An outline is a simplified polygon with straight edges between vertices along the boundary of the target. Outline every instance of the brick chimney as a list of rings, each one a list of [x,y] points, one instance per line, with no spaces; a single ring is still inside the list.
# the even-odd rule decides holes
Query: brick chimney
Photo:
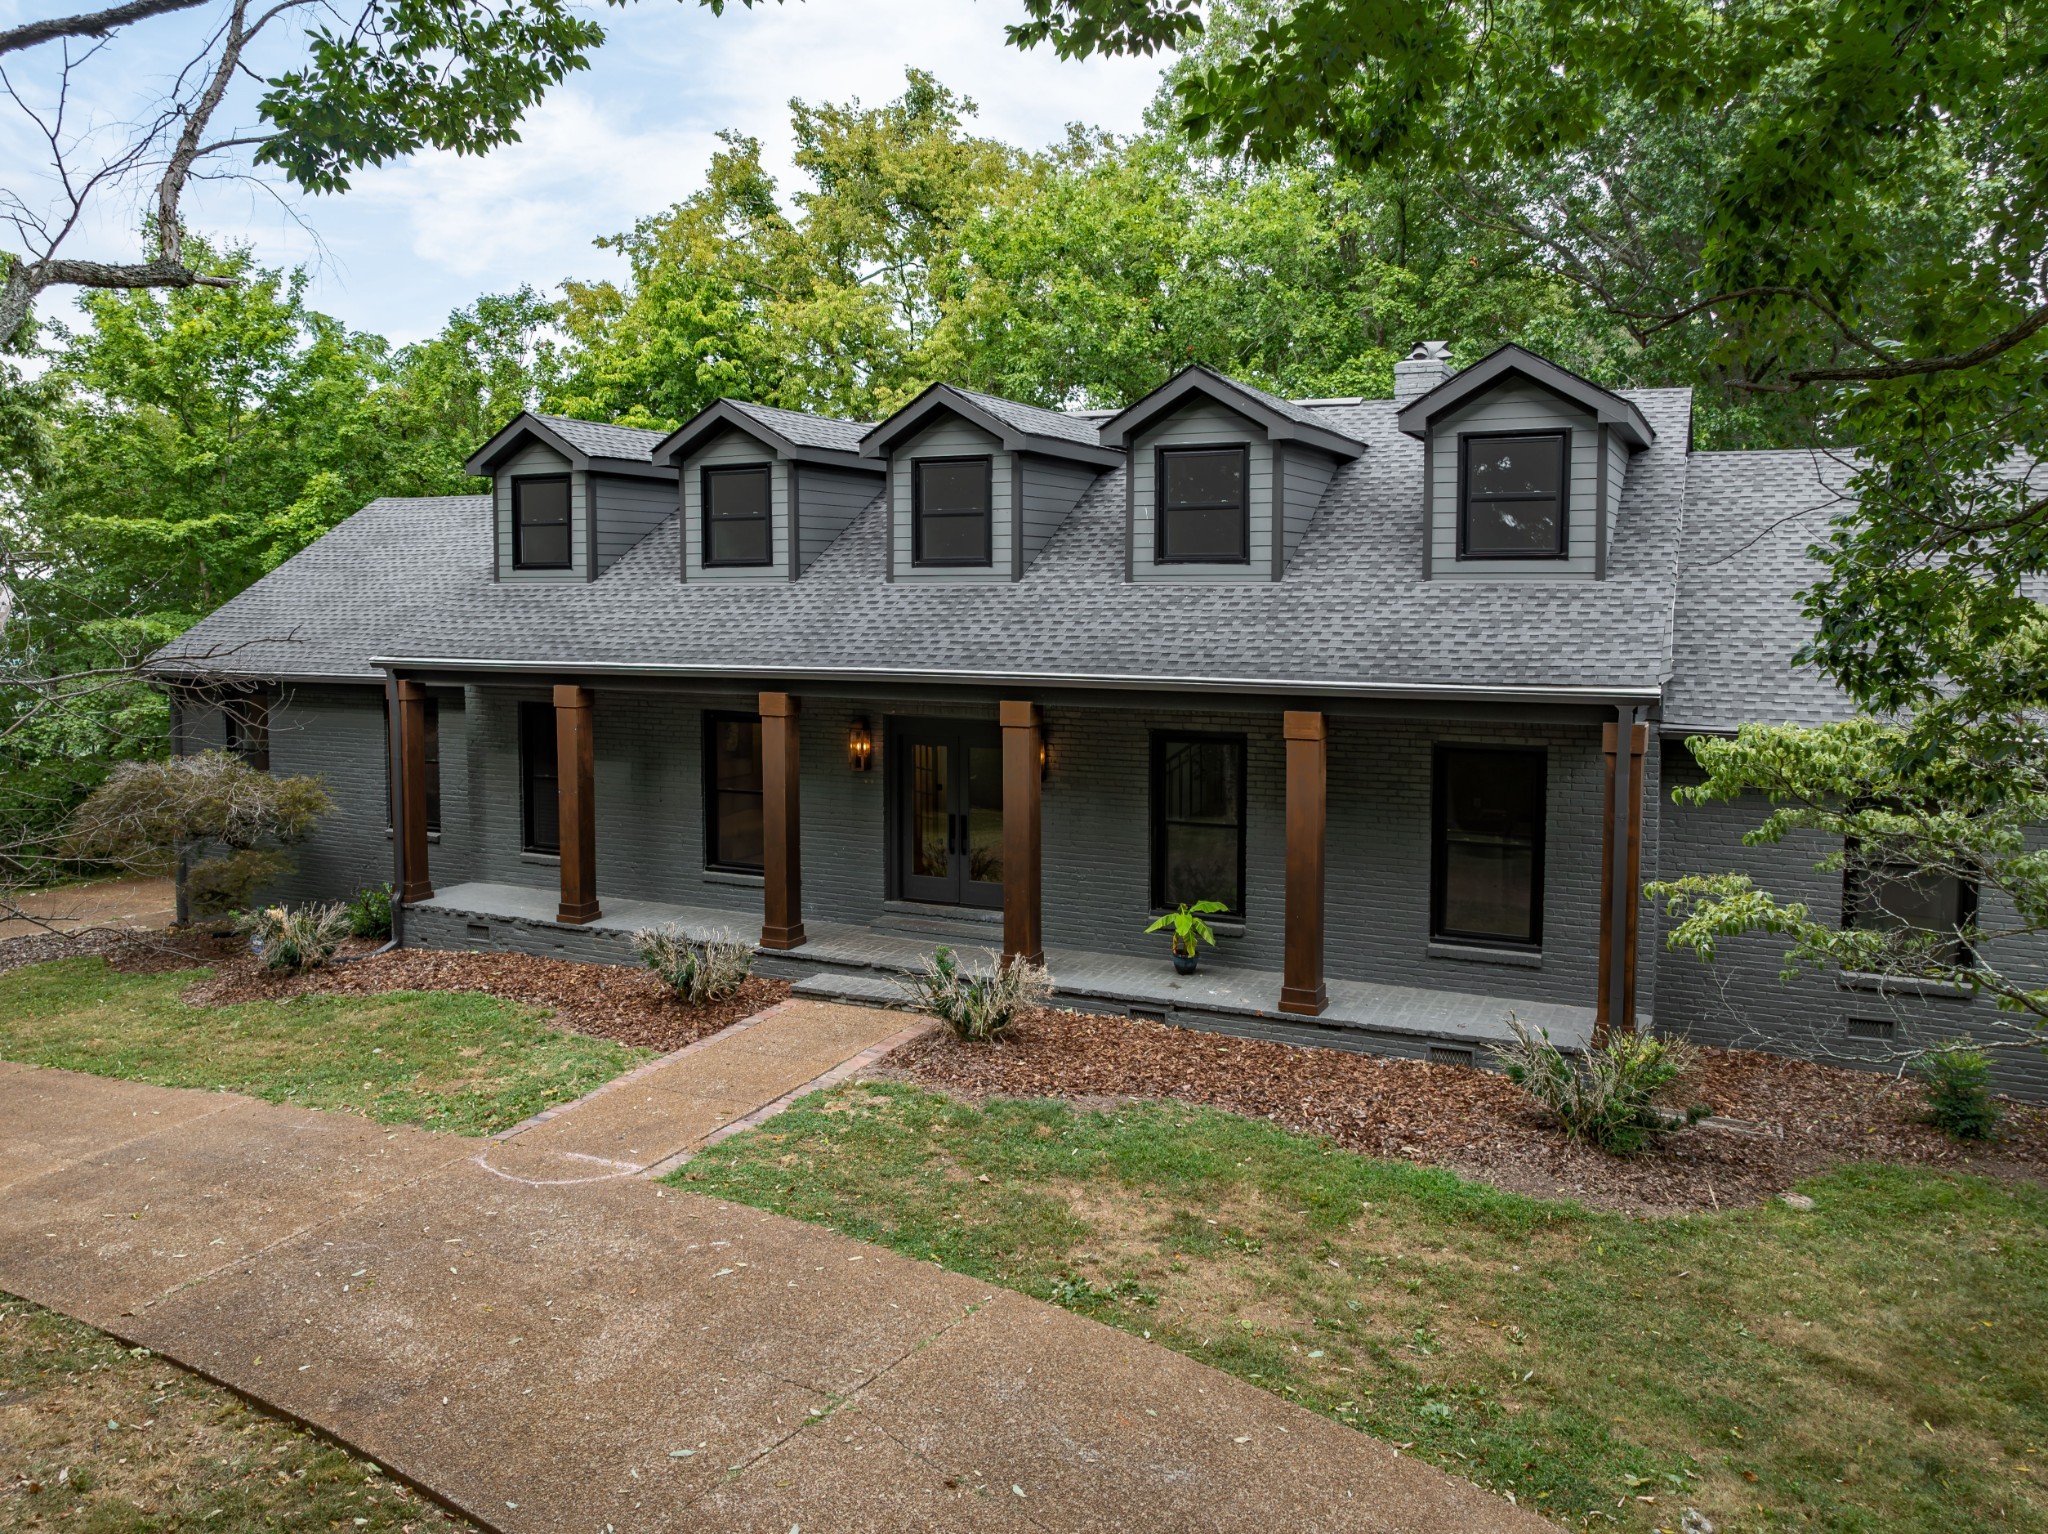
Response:
[[[1446,381],[1453,371],[1449,361],[1449,342],[1440,340],[1426,340],[1417,343],[1407,358],[1394,365],[1394,402],[1397,408],[1404,406]]]

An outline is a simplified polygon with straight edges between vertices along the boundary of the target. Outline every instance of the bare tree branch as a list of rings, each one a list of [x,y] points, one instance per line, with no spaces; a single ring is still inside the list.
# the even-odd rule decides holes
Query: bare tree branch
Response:
[[[98,11],[36,21],[0,32],[0,55],[58,39],[89,36],[100,37],[119,27],[135,21],[198,7],[210,0],[131,0],[125,4]]]

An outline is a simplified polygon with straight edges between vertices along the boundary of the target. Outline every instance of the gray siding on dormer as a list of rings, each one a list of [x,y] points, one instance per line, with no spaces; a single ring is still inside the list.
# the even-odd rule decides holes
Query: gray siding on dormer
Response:
[[[893,579],[900,581],[942,581],[973,583],[1007,583],[1012,577],[1012,455],[1002,450],[997,438],[961,419],[949,416],[908,440],[892,454],[894,491],[892,513]],[[921,568],[912,561],[915,547],[912,522],[914,463],[920,458],[987,456],[992,459],[991,492],[991,564],[987,567],[938,566]]]
[[[1324,454],[1290,442],[1281,451],[1282,472],[1281,477],[1284,542],[1283,551],[1285,561],[1291,561],[1319,508],[1324,494],[1337,469],[1337,461]]]
[[[589,478],[596,521],[597,571],[602,576],[619,558],[677,512],[676,486],[669,481],[612,475],[593,475]]]
[[[1627,445],[1612,430],[1601,434],[1606,442],[1607,461],[1605,466],[1608,490],[1604,523],[1601,533],[1609,542],[1601,549],[1600,570],[1603,579],[1606,573],[1605,549],[1610,547],[1624,492],[1631,453]]]
[[[789,571],[788,463],[779,460],[772,448],[740,431],[726,431],[684,461],[681,471],[682,517],[681,528],[685,581],[737,581],[788,580]],[[708,466],[739,466],[765,463],[771,465],[771,564],[762,566],[705,566],[702,514],[702,470]]]
[[[883,493],[885,481],[881,473],[863,473],[800,464],[792,466],[796,481],[798,510],[799,576],[810,567],[841,533]]]
[[[1018,479],[1021,486],[1020,526],[1022,531],[1020,572],[1028,570],[1059,526],[1064,522],[1096,479],[1098,471],[1087,466],[1034,455],[1024,455]]]
[[[1430,486],[1431,578],[1522,581],[1594,577],[1598,565],[1597,532],[1599,431],[1593,417],[1534,385],[1513,381],[1494,389],[1460,409],[1432,423],[1432,482]],[[1567,558],[1534,560],[1460,560],[1457,549],[1457,531],[1461,434],[1532,431],[1562,428],[1571,430],[1571,465],[1567,515]],[[1610,517],[1619,497],[1610,497]]]
[[[1272,579],[1275,536],[1272,485],[1272,449],[1261,426],[1213,402],[1204,400],[1187,406],[1132,439],[1130,476],[1132,556],[1131,567],[1134,580],[1185,583],[1234,583]],[[1248,445],[1249,562],[1245,564],[1159,564],[1156,559],[1156,450],[1163,446],[1221,446],[1236,444]]]
[[[497,551],[496,569],[499,580],[521,582],[556,582],[588,580],[590,575],[589,560],[588,475],[571,471],[568,459],[540,443],[531,443],[500,465],[495,476]],[[519,570],[513,566],[512,480],[529,475],[552,475],[571,474],[571,567],[567,569]]]

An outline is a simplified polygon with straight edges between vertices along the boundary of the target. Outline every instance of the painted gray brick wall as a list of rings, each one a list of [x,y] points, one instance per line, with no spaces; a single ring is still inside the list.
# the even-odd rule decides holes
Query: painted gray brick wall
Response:
[[[1920,1049],[1987,1032],[1996,1019],[1989,1003],[1945,995],[1909,996],[1846,985],[1835,976],[1804,973],[1789,981],[1780,978],[1785,943],[1762,935],[1726,943],[1713,963],[1702,963],[1687,953],[1664,953],[1661,962],[1659,1025],[1719,1047],[1762,1049],[1875,1069],[1896,1069],[1895,1050]],[[1662,859],[1663,874],[1743,872],[1781,898],[1802,900],[1820,918],[1839,922],[1842,906],[1841,875],[1813,869],[1829,848],[1819,836],[1801,833],[1776,846],[1748,847],[1741,840],[1767,813],[1760,800],[1696,806],[1670,803],[1669,788],[1700,781],[1699,770],[1682,744],[1665,749],[1667,827]],[[1998,1087],[2030,1098],[2048,1097],[2048,1055],[2032,1049],[1996,1053]],[[1889,1044],[1851,1037],[1850,1020],[1890,1021],[1895,1035]],[[1670,923],[1661,916],[1646,929],[1660,950]],[[1987,904],[1985,921],[1995,924],[2001,913]]]

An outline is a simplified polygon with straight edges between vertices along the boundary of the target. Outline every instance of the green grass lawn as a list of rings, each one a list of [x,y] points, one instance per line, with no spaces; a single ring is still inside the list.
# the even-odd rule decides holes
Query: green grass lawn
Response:
[[[553,1028],[539,1009],[470,992],[399,992],[374,996],[307,996],[218,1007],[188,1006],[180,992],[210,974],[203,969],[148,975],[121,975],[96,957],[25,966],[0,975],[0,1058],[181,1088],[229,1089],[280,1103],[354,1111],[382,1121],[480,1135],[502,1130],[553,1104],[577,1098],[653,1053]]]
[[[1042,1101],[966,1105],[913,1087],[865,1083],[811,1096],[772,1123],[709,1149],[674,1180],[699,1190],[799,1216],[1038,1296],[1134,1331],[1396,1443],[1573,1525],[1676,1530],[1689,1506],[1724,1530],[1826,1529],[1844,1534],[2048,1529],[2048,1462],[2048,1193],[2037,1187],[1865,1164],[1807,1182],[1811,1213],[1774,1205],[1682,1219],[1641,1220],[1498,1192],[1441,1171],[1367,1158],[1236,1116],[1163,1104],[1090,1114]]]
[[[81,1534],[251,1534],[275,1530],[342,1530],[372,1534],[457,1534],[472,1527],[382,1476],[377,1467],[264,1412],[140,1349],[128,1349],[100,1332],[21,1300],[0,1294],[0,1529],[77,1531]]]

